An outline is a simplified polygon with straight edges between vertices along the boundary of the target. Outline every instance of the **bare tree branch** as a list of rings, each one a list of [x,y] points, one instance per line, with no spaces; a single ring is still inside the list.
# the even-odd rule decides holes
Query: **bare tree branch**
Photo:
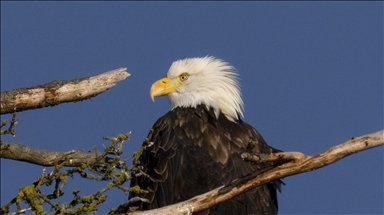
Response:
[[[120,68],[99,75],[71,80],[55,81],[42,85],[2,92],[1,91],[0,114],[4,114],[11,113],[15,111],[18,112],[26,110],[34,109],[57,105],[61,103],[70,102],[74,102],[88,99],[104,92],[115,85],[119,81],[123,80],[131,75],[126,70],[126,68]]]
[[[8,143],[0,141],[0,146],[1,148],[0,153],[0,157],[10,159],[24,161],[26,162],[44,166],[53,166],[65,162],[64,166],[76,166],[82,163],[90,162],[94,163],[97,162],[101,163],[101,164],[106,162],[101,159],[103,154],[102,152],[93,151],[89,152],[85,152],[81,150],[73,150],[66,152],[62,152],[47,150],[38,149],[34,148],[24,145],[16,143]]]
[[[111,144],[107,146],[104,146],[104,152],[98,152],[96,146],[92,151],[86,152],[82,150],[73,150],[66,152],[62,152],[49,150],[45,150],[33,148],[28,146],[16,143],[9,143],[0,141],[0,158],[4,158],[23,161],[39,165],[46,166],[54,166],[60,164],[60,165],[69,167],[74,166],[78,166],[87,163],[93,164],[96,166],[103,166],[110,163],[113,158],[106,156],[109,155],[113,155],[112,157],[119,159],[122,152],[123,145],[124,141],[129,139],[131,132],[125,134],[120,134],[116,137],[103,137],[103,139],[111,141]]]
[[[173,215],[190,214],[200,212],[234,197],[256,187],[268,182],[281,178],[306,172],[320,168],[335,162],[349,155],[365,150],[379,146],[384,145],[384,130],[378,131],[378,132],[352,139],[344,143],[331,148],[314,156],[306,156],[296,152],[278,153],[270,156],[268,160],[287,159],[293,159],[292,161],[279,166],[256,176],[249,175],[239,179],[234,180],[231,185],[219,187],[207,193],[195,197],[189,200],[157,209],[146,211],[137,211],[129,212],[126,214],[135,215],[149,215],[168,214]]]

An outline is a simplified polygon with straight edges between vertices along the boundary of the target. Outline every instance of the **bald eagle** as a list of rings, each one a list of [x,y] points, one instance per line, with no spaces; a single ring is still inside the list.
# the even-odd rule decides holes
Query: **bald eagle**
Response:
[[[141,202],[136,205],[142,210],[153,209],[184,201],[223,185],[227,185],[233,180],[250,173],[254,174],[273,167],[273,163],[253,164],[243,161],[240,154],[252,148],[253,152],[267,154],[280,151],[269,146],[256,129],[242,120],[243,112],[243,104],[236,69],[222,60],[208,56],[201,58],[189,58],[173,62],[166,77],[155,82],[150,89],[150,95],[153,101],[155,96],[168,96],[173,109],[157,120],[143,145],[154,144],[146,148],[139,159],[145,173],[132,179],[131,186],[139,185],[143,189],[148,190],[147,194],[142,195],[130,193],[130,199],[137,196],[146,198],[149,202]],[[198,214],[277,214],[278,207],[276,190],[280,188],[281,180],[265,184]]]

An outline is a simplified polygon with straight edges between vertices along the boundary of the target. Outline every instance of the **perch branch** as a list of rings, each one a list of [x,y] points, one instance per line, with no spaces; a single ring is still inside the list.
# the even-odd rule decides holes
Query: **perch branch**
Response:
[[[164,214],[176,215],[197,213],[230,199],[247,191],[263,184],[281,178],[306,172],[320,168],[335,162],[349,155],[378,146],[384,145],[384,130],[378,132],[352,139],[342,144],[333,147],[325,151],[313,156],[298,155],[297,153],[278,153],[270,156],[270,160],[277,160],[276,156],[282,159],[293,159],[292,161],[276,167],[257,176],[252,176],[248,175],[236,180],[231,184],[227,186],[221,186],[207,193],[195,197],[189,200],[168,206],[157,209],[145,211],[140,211],[126,212],[130,215],[145,215],[149,214],[153,215]]]
[[[17,112],[57,105],[61,103],[70,102],[75,102],[88,99],[104,92],[115,85],[119,81],[123,80],[131,75],[126,70],[126,68],[120,68],[94,76],[70,80],[59,81],[55,81],[42,85],[1,92],[0,110],[0,114],[4,114],[11,113],[15,111]]]

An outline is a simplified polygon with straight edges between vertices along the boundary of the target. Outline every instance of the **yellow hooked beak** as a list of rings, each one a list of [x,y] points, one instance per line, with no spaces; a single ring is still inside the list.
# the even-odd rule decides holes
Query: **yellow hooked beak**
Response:
[[[151,87],[150,92],[150,96],[153,102],[155,96],[164,96],[176,91],[176,88],[180,86],[181,85],[177,79],[173,80],[171,80],[166,77],[155,82]]]

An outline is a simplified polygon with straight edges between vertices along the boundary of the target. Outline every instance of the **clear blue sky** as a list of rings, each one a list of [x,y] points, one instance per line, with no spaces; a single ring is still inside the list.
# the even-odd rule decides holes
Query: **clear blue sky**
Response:
[[[256,127],[270,145],[286,151],[299,151],[311,155],[320,152],[349,139],[383,129],[383,2],[377,2],[30,2],[1,2],[1,91],[42,84],[55,80],[65,80],[94,75],[125,66],[132,75],[105,93],[86,101],[18,113],[17,137],[5,136],[2,140],[26,144],[36,148],[67,151],[73,149],[91,150],[95,145],[102,149],[102,144],[109,144],[101,138],[132,131],[131,140],[125,145],[124,156],[128,156],[140,146],[154,122],[169,110],[170,106],[166,98],[157,98],[154,104],[149,97],[149,89],[152,83],[165,75],[172,61],[183,58],[212,55],[230,62],[240,73],[243,97],[245,104],[245,121]],[[383,214],[383,146],[350,156],[336,163],[318,170],[285,178],[286,185],[279,196],[280,214]],[[1,159],[1,206],[12,199],[22,186],[27,186],[43,171],[41,166]],[[67,195],[71,198],[70,190],[80,188],[83,195],[89,194],[91,190],[103,188],[101,184],[94,183],[75,177],[75,181],[69,181]],[[128,196],[118,190],[108,192],[108,203],[99,210],[101,214],[125,201]],[[2,115],[2,119],[10,119],[11,115]]]

